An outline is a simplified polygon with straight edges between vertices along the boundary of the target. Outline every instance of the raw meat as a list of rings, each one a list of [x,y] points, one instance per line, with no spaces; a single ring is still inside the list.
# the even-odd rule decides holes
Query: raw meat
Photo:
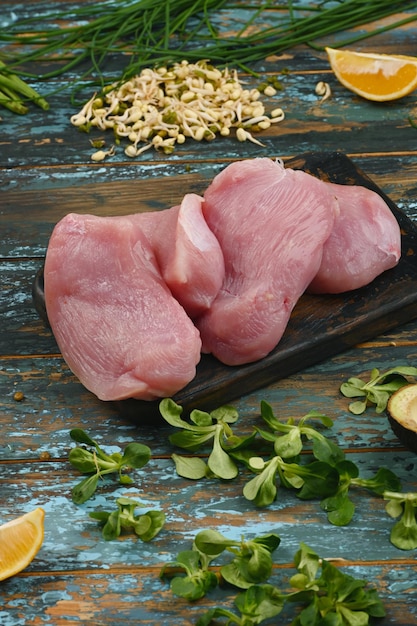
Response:
[[[324,245],[322,261],[318,272],[307,290],[312,293],[339,293],[363,287],[384,271],[397,265],[401,254],[401,235],[398,223],[391,211],[381,196],[375,192],[364,187],[326,183],[337,198],[340,210],[329,238]]]
[[[355,289],[371,282],[377,275],[399,262],[401,245],[399,225],[380,195],[362,187],[344,186],[324,182],[304,172],[284,168],[282,164],[266,157],[233,163],[216,176],[202,197],[191,193],[185,195],[180,205],[163,211],[108,218],[70,214],[57,224],[50,239],[45,264],[45,303],[52,330],[67,364],[85,386],[103,400],[134,398],[149,400],[172,396],[194,378],[201,351],[211,353],[227,365],[240,365],[262,359],[279,343],[293,309],[303,291],[335,293]]]
[[[224,255],[226,272],[223,284],[209,311],[200,316],[196,322],[201,334],[204,352],[212,353],[225,364],[238,365],[255,361],[267,355],[278,343],[285,329],[294,306],[317,272],[321,262],[323,245],[330,234],[338,208],[337,202],[325,183],[304,172],[285,169],[281,163],[264,158],[232,163],[216,176],[204,194],[203,212],[207,223],[218,239]]]
[[[58,223],[51,236],[45,262],[45,301],[49,322],[63,356],[71,370],[87,388],[103,400],[117,400],[131,397],[149,400],[159,397],[171,396],[193,379],[201,353],[201,342],[198,331],[185,311],[172,295],[161,276],[152,248],[138,223],[125,217],[104,218],[88,215],[69,214]]]
[[[203,197],[191,193],[185,195],[180,205],[163,211],[133,215],[131,219],[138,220],[153,249],[163,277],[175,298],[179,301],[192,319],[210,307],[222,284],[225,273],[223,254],[218,241],[209,228],[203,216],[202,209]]]

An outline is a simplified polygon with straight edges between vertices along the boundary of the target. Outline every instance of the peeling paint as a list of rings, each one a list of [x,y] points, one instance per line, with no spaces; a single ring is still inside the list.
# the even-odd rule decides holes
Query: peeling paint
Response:
[[[417,565],[415,551],[399,552],[388,540],[393,521],[385,512],[382,500],[356,491],[353,522],[343,528],[330,525],[318,501],[302,501],[282,487],[274,504],[261,510],[245,500],[241,492],[249,474],[243,469],[235,481],[188,481],[177,476],[168,439],[171,429],[134,426],[107,404],[102,403],[85,390],[67,368],[51,334],[41,322],[31,302],[32,279],[42,263],[52,229],[61,216],[72,210],[106,215],[168,208],[187,190],[201,194],[216,173],[232,160],[265,156],[286,158],[304,151],[346,152],[413,219],[417,219],[417,168],[416,135],[406,122],[415,105],[414,95],[383,107],[363,101],[332,80],[332,98],[319,106],[314,88],[319,78],[330,81],[327,59],[322,51],[300,50],[259,65],[260,76],[246,76],[250,86],[287,66],[290,73],[282,77],[283,89],[269,104],[284,107],[286,120],[262,133],[266,148],[225,138],[209,143],[188,141],[171,156],[155,152],[134,160],[125,160],[121,146],[114,159],[102,164],[91,164],[89,135],[79,133],[69,122],[72,109],[66,94],[53,93],[50,112],[31,111],[26,117],[4,112],[0,156],[1,223],[0,358],[0,460],[2,505],[0,524],[41,505],[45,511],[45,536],[42,548],[24,572],[1,583],[0,626],[116,626],[124,624],[191,626],[205,609],[232,598],[232,590],[220,588],[194,606],[171,595],[168,582],[158,579],[162,564],[174,559],[181,549],[189,549],[197,531],[211,527],[234,539],[249,538],[273,532],[281,536],[272,581],[279,586],[294,572],[291,563],[300,541],[306,541],[324,557],[343,558],[346,571],[376,584],[387,607],[387,624],[417,624]],[[267,400],[282,419],[298,418],[311,409],[321,410],[334,419],[334,427],[326,432],[358,466],[364,477],[373,475],[379,466],[394,467],[405,490],[416,490],[416,456],[402,448],[383,416],[371,410],[360,416],[351,415],[338,387],[349,376],[417,360],[417,324],[413,322],[252,394],[245,394],[235,403],[241,415],[236,433],[247,434],[260,424],[260,400]],[[82,477],[67,461],[72,445],[68,430],[76,426],[86,429],[108,453],[119,451],[133,440],[149,445],[153,454],[148,466],[131,473],[134,483],[127,488],[111,477],[101,480],[95,496],[80,507],[71,501],[71,489]],[[129,532],[108,543],[102,538],[100,525],[88,516],[92,510],[110,510],[120,494],[139,500],[146,508],[163,509],[168,519],[160,534],[146,544]],[[378,35],[383,49],[414,54],[415,28],[408,27],[401,32]],[[1,2],[3,22],[15,11],[33,17],[35,2]],[[12,400],[15,389],[25,394],[22,403]],[[52,81],[51,91],[60,81]]]

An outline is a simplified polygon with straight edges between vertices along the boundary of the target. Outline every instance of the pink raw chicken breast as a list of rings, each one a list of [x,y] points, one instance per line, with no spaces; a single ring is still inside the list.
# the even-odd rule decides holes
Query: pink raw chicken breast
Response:
[[[277,345],[283,334],[294,306],[319,269],[322,256],[323,245],[330,234],[338,208],[337,202],[325,183],[304,172],[285,169],[282,164],[264,157],[231,164],[216,176],[204,194],[203,213],[209,226],[219,240],[225,260],[226,276],[220,291],[209,310],[196,320],[203,342],[203,351],[214,354],[219,360],[228,365],[239,365],[263,358]]]
[[[172,395],[193,379],[200,359],[201,343],[198,331],[182,307],[174,298],[162,278],[152,249],[140,226],[128,218],[119,217],[109,218],[69,214],[57,224],[51,236],[45,262],[45,301],[49,322],[63,356],[71,370],[87,388],[103,400],[116,400],[133,397],[148,400]]]
[[[190,193],[185,195],[180,205],[166,210],[129,216],[133,221],[138,221],[147,237],[154,252],[163,277],[175,298],[179,301],[192,319],[210,307],[222,284],[225,273],[223,254],[218,241],[205,222],[202,211],[203,197]]]
[[[361,186],[340,185],[332,183],[326,183],[338,199],[340,211],[336,219],[329,238],[324,245],[322,261],[318,272],[307,290],[312,293],[339,293],[359,288],[368,284],[384,271],[396,267],[401,255],[401,235],[398,223],[388,206],[380,195],[373,191]]]

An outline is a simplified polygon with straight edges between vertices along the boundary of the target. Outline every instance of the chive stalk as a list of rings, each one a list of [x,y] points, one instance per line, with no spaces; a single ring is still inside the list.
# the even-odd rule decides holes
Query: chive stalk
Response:
[[[21,114],[26,114],[28,111],[28,109],[20,100],[16,99],[15,95],[6,88],[2,87],[4,88],[0,90],[0,105],[8,109],[14,113]]]
[[[5,64],[0,61],[0,87],[6,95],[7,95],[13,100],[12,94],[22,95],[26,99],[32,101],[44,110],[49,110],[49,103],[34,89],[14,73],[9,73]]]
[[[186,59],[190,62],[206,59],[223,66],[235,65],[247,71],[249,65],[298,45],[307,45],[323,50],[319,43],[326,37],[372,23],[400,12],[402,19],[381,27],[348,34],[345,40],[332,43],[332,47],[339,47],[388,31],[417,19],[417,0],[365,0],[323,0],[318,3],[298,3],[267,0],[252,4],[233,3],[227,0],[109,0],[89,4],[66,11],[49,11],[14,22],[7,30],[0,30],[0,43],[13,44],[3,56],[11,70],[21,76],[41,80],[55,78],[81,67],[79,74],[65,84],[76,88],[86,79],[105,85],[104,70],[108,74],[108,61],[121,54],[127,63],[118,81],[124,82],[149,65],[155,66],[175,63]],[[243,21],[234,35],[224,35],[220,26],[230,11],[238,10]],[[37,75],[21,69],[22,64],[35,63],[38,71],[41,62],[54,63],[54,68]],[[70,25],[62,27],[64,21]],[[37,103],[43,105],[38,96]]]

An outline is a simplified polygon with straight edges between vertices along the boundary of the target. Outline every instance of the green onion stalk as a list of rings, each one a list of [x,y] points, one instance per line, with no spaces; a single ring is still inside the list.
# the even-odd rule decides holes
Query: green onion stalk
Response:
[[[301,44],[319,48],[323,38],[377,21],[398,13],[402,18],[377,28],[354,33],[338,43],[332,42],[332,47],[339,47],[404,25],[417,19],[417,1],[367,0],[322,0],[314,3],[298,1],[280,2],[269,0],[247,3],[224,0],[109,0],[102,2],[92,2],[73,9],[41,12],[34,16],[18,19],[6,28],[0,29],[0,55],[15,74],[38,80],[53,79],[72,71],[72,75],[61,88],[78,88],[87,80],[105,86],[104,73],[108,74],[113,60],[121,55],[125,63],[119,81],[124,82],[144,68],[187,60],[192,62],[204,59],[220,65],[234,65],[248,71],[251,64]],[[238,16],[240,27],[231,35],[222,33],[222,23],[233,14]],[[36,74],[26,69],[36,63]],[[42,62],[47,66],[44,71],[38,72]],[[7,94],[0,81],[0,88],[6,98]]]
[[[46,111],[49,107],[48,102],[35,90],[17,75],[8,71],[7,67],[4,63],[0,61],[0,104],[15,113],[20,114],[26,114],[29,110],[25,103],[27,101],[32,101]]]

